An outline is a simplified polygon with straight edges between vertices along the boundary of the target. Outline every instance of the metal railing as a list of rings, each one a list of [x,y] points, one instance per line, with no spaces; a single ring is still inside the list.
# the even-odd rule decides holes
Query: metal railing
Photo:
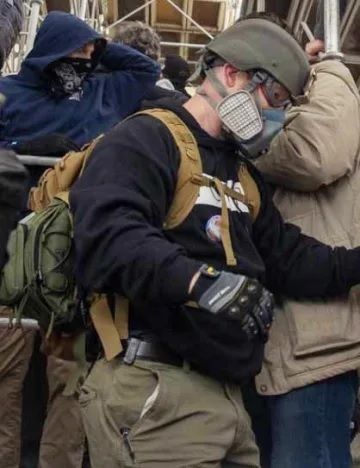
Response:
[[[29,166],[37,166],[50,167],[55,165],[61,158],[48,156],[43,156],[23,155],[17,155],[18,158],[24,165]]]
[[[0,328],[7,328],[11,329],[18,328],[26,330],[38,330],[40,329],[39,325],[37,321],[33,319],[24,319],[18,320],[13,318],[1,317],[0,318]]]

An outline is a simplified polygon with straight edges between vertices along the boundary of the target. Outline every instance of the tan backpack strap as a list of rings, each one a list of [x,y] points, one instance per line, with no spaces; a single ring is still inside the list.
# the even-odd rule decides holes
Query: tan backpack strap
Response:
[[[198,187],[202,185],[207,185],[208,178],[204,177],[202,173],[202,165],[201,158],[196,140],[193,134],[180,118],[171,111],[160,109],[153,109],[138,113],[154,116],[163,122],[167,127],[171,133],[179,149],[181,158],[177,182],[174,199],[163,227],[167,229],[172,229],[181,223],[191,211],[195,203],[199,193]],[[231,241],[229,223],[229,217],[225,194],[226,187],[217,179],[212,180],[221,196],[222,204],[222,212],[221,237],[228,265],[236,265],[236,260]],[[243,195],[236,193],[236,199]],[[196,189],[192,189],[195,185]]]
[[[223,184],[223,190],[225,194],[226,195],[233,199],[241,202],[245,204],[249,203],[248,202],[247,198],[241,193]],[[206,186],[208,187],[215,186],[214,179],[206,176],[204,175],[200,175],[202,176],[195,175],[192,180],[196,184],[200,186]]]
[[[86,149],[82,159],[82,165],[78,177],[81,177],[84,171],[87,162],[89,157],[94,149],[96,145],[102,136],[102,135],[97,138],[90,144],[88,146]],[[56,194],[55,198],[59,198],[63,201],[69,206],[69,198],[70,192],[69,190],[65,190]]]
[[[129,335],[129,327],[128,323],[129,317],[129,301],[125,297],[117,295],[115,299],[115,310],[114,319],[115,327],[119,335],[120,339],[128,339]]]
[[[251,218],[255,221],[259,213],[261,205],[261,198],[259,190],[257,185],[250,173],[246,165],[242,164],[239,169],[238,174],[239,181],[245,193],[246,203],[250,210]]]
[[[44,172],[40,178],[36,187],[32,187],[29,192],[28,201],[27,205],[30,210],[37,212],[42,211],[43,207],[49,205],[50,201],[47,195],[47,175],[54,169],[50,168]]]
[[[95,147],[103,136],[103,134],[99,136],[89,144],[86,148],[82,163],[82,166],[79,175],[79,177],[81,177],[84,171],[89,158],[93,151]]]
[[[37,212],[41,211],[47,207],[55,196],[60,192],[68,191],[78,176],[83,164],[84,153],[71,152],[66,155],[50,169],[44,172],[39,181],[37,187],[35,187],[31,190],[29,198],[29,208]]]
[[[56,198],[58,198],[63,201],[69,206],[69,195],[70,195],[69,191],[63,191],[65,192],[61,192],[56,195]]]
[[[237,263],[232,245],[230,233],[229,216],[224,189],[224,185],[219,179],[215,178],[214,183],[221,198],[221,238],[223,246],[225,252],[226,260],[227,265],[232,266],[236,265]]]
[[[103,347],[106,360],[110,361],[112,359],[122,352],[123,348],[121,343],[119,334],[116,328],[108,303],[106,296],[102,295],[95,299],[90,308],[90,315],[95,328]]]
[[[59,194],[59,192],[65,192],[69,191],[71,187],[78,177],[81,176],[84,170],[87,160],[102,136],[100,136],[91,143],[83,148],[81,152],[70,152],[64,156],[61,160],[56,163],[54,167],[46,170],[40,178],[37,186],[31,189],[29,196],[28,207],[33,211],[37,212],[41,211],[49,205],[53,198]]]
[[[193,184],[193,175],[202,175],[202,163],[196,139],[190,130],[182,120],[174,113],[168,110],[162,109],[150,109],[138,113],[152,116],[160,120],[168,129],[172,135],[179,150],[180,154],[180,163],[174,199],[169,209],[164,226],[165,229],[172,229],[182,223],[191,211],[195,203],[199,193],[199,187]]]

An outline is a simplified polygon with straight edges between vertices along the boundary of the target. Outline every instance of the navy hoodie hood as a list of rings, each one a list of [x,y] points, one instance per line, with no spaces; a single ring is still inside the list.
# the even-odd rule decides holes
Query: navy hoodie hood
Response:
[[[48,65],[62,58],[67,56],[87,43],[95,40],[101,38],[99,34],[79,18],[70,14],[56,11],[48,14],[37,33],[33,48],[24,61],[22,65],[20,75],[26,74],[29,69],[33,71],[43,72]]]
[[[16,151],[16,147],[20,143],[55,134],[60,134],[67,137],[79,146],[86,144],[138,109],[145,94],[154,86],[159,74],[159,66],[152,60],[139,52],[121,44],[108,43],[99,34],[80,19],[70,14],[61,12],[51,12],[45,19],[38,31],[33,48],[23,63],[19,74],[0,78],[0,92],[6,96],[6,102],[0,112],[0,146],[10,147]],[[98,61],[108,72],[90,72],[82,82],[82,88],[71,95],[57,96],[51,91],[52,78],[46,69],[52,63],[69,55],[86,44],[95,40],[104,40],[104,47]]]

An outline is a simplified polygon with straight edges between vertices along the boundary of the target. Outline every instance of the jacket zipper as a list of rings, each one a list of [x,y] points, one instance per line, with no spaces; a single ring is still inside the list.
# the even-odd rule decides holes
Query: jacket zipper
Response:
[[[125,445],[128,451],[133,462],[135,462],[135,453],[133,449],[132,445],[129,439],[130,429],[126,427],[124,427],[120,429],[120,434],[121,434]]]

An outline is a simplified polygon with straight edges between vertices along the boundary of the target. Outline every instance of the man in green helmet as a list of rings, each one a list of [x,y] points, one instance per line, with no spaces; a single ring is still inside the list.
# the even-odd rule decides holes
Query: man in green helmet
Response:
[[[296,42],[280,27],[267,21],[254,19],[235,24],[207,45],[201,64],[202,83],[197,94],[183,105],[168,99],[161,102],[161,109],[147,115],[138,114],[113,129],[95,148],[82,175],[69,195],[74,218],[77,281],[82,292],[103,292],[125,296],[129,301],[129,338],[123,341],[124,351],[111,360],[104,341],[104,356],[96,361],[81,390],[80,398],[93,468],[107,468],[140,466],[152,468],[211,467],[259,467],[259,457],[249,419],[243,405],[241,385],[259,372],[273,316],[272,292],[293,297],[311,298],[345,293],[360,280],[360,249],[331,248],[301,234],[300,229],[283,222],[260,175],[248,160],[266,149],[271,139],[282,127],[284,108],[303,94],[309,73],[307,57]]]

